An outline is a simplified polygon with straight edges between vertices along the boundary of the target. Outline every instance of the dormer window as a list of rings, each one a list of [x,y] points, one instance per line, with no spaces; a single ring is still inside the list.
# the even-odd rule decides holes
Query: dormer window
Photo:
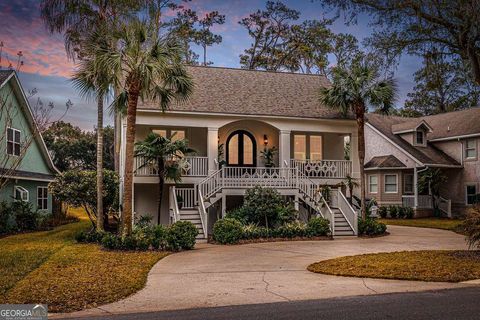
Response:
[[[422,130],[416,130],[416,140],[415,140],[417,145],[424,145],[425,143],[425,132]]]

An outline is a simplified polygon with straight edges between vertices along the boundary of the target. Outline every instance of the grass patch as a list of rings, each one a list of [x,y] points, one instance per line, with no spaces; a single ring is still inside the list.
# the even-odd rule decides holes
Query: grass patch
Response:
[[[431,228],[447,230],[458,232],[460,231],[463,220],[457,219],[433,218],[420,218],[416,219],[379,219],[378,221],[382,222],[388,225],[393,225],[414,227]]]
[[[156,262],[168,254],[164,252],[128,252],[106,251],[94,244],[77,244],[74,239],[75,234],[90,227],[90,223],[80,209],[72,213],[81,217],[79,222],[61,226],[50,231],[25,234],[12,236],[0,239],[0,303],[48,303],[50,312],[69,312],[116,301],[133,293],[144,287],[149,270]]]
[[[429,251],[409,251],[385,253],[368,254],[353,256],[342,257],[318,262],[310,265],[307,269],[312,272],[332,275],[357,277],[391,279],[442,282],[458,282],[476,279],[480,279],[480,251],[453,251],[431,250]]]

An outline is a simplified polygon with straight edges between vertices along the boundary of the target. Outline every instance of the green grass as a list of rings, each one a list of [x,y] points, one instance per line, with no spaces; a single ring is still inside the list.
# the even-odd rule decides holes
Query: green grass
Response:
[[[125,297],[141,289],[145,284],[148,273],[152,266],[168,253],[162,252],[126,252],[106,251],[94,244],[77,244],[74,239],[75,234],[90,227],[90,223],[80,210],[75,210],[71,212],[80,218],[79,222],[61,226],[50,231],[16,235],[0,239],[0,303],[48,303],[50,312],[65,312],[79,310],[115,301]]]
[[[420,218],[416,219],[379,219],[379,221],[389,225],[408,226],[412,227],[433,228],[438,229],[449,230],[458,232],[463,221],[459,219],[434,218]]]
[[[384,253],[369,254],[343,257],[318,262],[310,265],[307,269],[312,272],[341,276],[392,279],[442,282],[457,282],[471,280],[480,278],[480,251],[441,251],[433,250],[431,251],[411,251]]]

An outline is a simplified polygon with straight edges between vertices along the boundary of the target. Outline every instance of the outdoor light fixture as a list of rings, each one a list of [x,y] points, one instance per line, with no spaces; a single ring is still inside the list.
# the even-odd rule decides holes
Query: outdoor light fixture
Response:
[[[268,144],[268,138],[266,134],[264,134],[264,145],[267,146]]]

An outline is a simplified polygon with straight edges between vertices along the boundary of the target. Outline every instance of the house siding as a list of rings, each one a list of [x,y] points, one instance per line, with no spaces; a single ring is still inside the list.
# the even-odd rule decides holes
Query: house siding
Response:
[[[5,186],[0,189],[0,200],[9,203],[15,200],[13,199],[14,193],[14,189],[16,186],[20,186],[26,189],[29,193],[29,201],[32,205],[33,210],[39,209],[37,205],[37,187],[41,186],[46,187],[48,186],[48,182],[35,181],[27,180],[9,180]],[[48,212],[52,212],[52,197],[50,193],[48,193],[48,199],[47,203],[48,207],[47,209],[42,211]]]
[[[369,170],[366,174],[366,197],[371,199],[375,199],[379,205],[402,205],[403,183],[403,174],[404,174],[402,170]],[[385,192],[385,175],[389,174],[393,174],[397,175],[397,192],[393,193],[389,193]],[[369,175],[377,175],[378,193],[371,193],[369,186]]]

